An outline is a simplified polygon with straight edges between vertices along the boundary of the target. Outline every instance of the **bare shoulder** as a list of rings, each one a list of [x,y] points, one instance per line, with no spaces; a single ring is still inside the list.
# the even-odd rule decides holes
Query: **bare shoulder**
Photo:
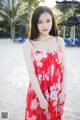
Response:
[[[23,43],[23,47],[26,46],[30,47],[28,46],[30,46],[29,40],[27,40]]]
[[[63,48],[65,46],[64,39],[62,37],[58,36],[57,38],[60,46]]]
[[[30,50],[31,50],[31,45],[29,40],[26,40],[23,44],[23,49]]]
[[[64,39],[60,36],[58,36],[58,40],[60,44],[64,43]]]

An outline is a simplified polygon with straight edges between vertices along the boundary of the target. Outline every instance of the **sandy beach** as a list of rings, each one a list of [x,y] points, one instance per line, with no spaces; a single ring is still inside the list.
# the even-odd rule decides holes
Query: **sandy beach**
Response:
[[[2,120],[4,119],[1,119],[1,113],[6,111],[7,113],[8,111],[9,118],[4,120],[7,120],[24,120],[24,116],[26,101],[26,95],[29,81],[29,77],[28,74],[24,57],[23,50],[23,43],[15,43],[13,42],[9,39],[2,39],[4,40],[0,40],[0,120]],[[68,72],[67,81],[67,90],[66,92],[67,96],[65,105],[64,110],[63,120],[80,120],[80,47],[66,47],[66,52],[67,68]]]

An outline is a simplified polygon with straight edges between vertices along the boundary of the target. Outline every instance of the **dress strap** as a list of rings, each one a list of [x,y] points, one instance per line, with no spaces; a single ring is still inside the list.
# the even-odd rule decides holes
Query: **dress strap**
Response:
[[[31,42],[32,46],[36,48],[32,41],[30,39],[29,41]]]
[[[56,40],[57,48],[60,49],[61,49],[60,45],[59,44],[59,40],[57,36],[56,35]]]

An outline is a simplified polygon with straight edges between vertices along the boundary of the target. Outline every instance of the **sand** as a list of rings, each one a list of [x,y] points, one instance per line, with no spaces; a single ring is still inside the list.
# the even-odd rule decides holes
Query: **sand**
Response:
[[[24,57],[23,50],[23,43],[15,43],[13,42],[9,39],[1,39],[0,42],[0,120],[1,118],[1,113],[4,112],[8,112],[9,116],[8,120],[24,120],[25,107],[26,103],[26,95],[29,81],[29,77],[28,74]],[[64,110],[63,120],[80,120],[80,48],[76,47],[66,47],[66,56],[68,72],[67,83],[67,93],[66,91],[67,96],[65,105]]]

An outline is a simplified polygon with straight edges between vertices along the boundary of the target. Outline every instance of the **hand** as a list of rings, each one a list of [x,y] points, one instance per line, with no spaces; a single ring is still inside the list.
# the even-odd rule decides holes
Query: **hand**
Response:
[[[43,99],[42,99],[38,102],[40,102],[40,106],[41,108],[46,110],[47,113],[48,111],[48,102],[45,98]]]
[[[59,104],[64,102],[66,97],[66,95],[65,94],[61,94],[59,97],[58,102]]]

